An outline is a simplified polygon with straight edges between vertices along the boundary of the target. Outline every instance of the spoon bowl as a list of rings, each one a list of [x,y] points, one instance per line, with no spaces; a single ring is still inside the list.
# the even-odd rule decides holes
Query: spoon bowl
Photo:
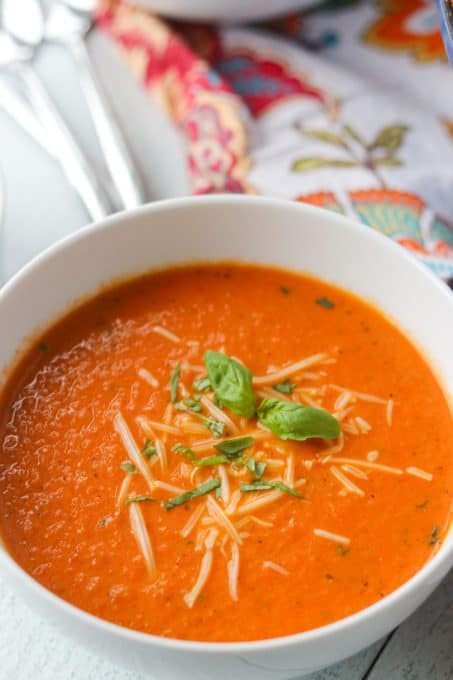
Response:
[[[24,3],[16,0],[4,0],[1,4],[1,22],[4,30],[19,47],[24,48],[36,49],[42,42],[44,35],[44,19],[40,3],[33,1],[26,3],[26,11],[24,11]]]

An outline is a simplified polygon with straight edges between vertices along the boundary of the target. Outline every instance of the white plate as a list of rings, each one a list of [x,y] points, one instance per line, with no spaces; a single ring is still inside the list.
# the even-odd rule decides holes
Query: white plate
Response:
[[[157,13],[166,16],[179,19],[230,23],[266,19],[292,12],[313,4],[312,0],[135,0],[135,4],[140,5]]]

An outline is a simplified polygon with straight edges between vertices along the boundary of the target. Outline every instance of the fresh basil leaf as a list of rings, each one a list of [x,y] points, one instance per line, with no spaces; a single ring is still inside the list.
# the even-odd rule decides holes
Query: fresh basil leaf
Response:
[[[124,471],[130,474],[135,474],[136,472],[136,466],[129,462],[125,462],[120,465],[120,468]]]
[[[253,474],[256,480],[260,480],[263,475],[267,466],[265,463],[257,461],[254,458],[250,457],[245,459],[245,465],[249,471]]]
[[[283,394],[288,395],[292,394],[296,386],[296,385],[292,383],[288,378],[281,383],[273,385],[273,389]]]
[[[305,499],[305,497],[297,492],[297,491],[289,487],[281,482],[273,481],[260,480],[256,480],[253,482],[248,484],[246,483],[240,483],[240,490],[243,492],[253,492],[257,491],[266,490],[276,489],[291,495],[300,499]]]
[[[250,436],[246,436],[237,438],[225,440],[214,445],[217,450],[229,457],[234,457],[238,456],[241,452],[250,447],[254,444],[254,439]]]
[[[316,304],[329,310],[334,309],[335,305],[332,301],[325,297],[321,297],[316,300]]]
[[[238,362],[219,352],[207,350],[204,359],[207,370],[210,383],[218,400],[225,406],[229,408],[235,413],[246,418],[250,418],[254,416],[256,411],[256,400],[252,386],[252,374],[250,370]]]
[[[193,382],[193,387],[196,391],[201,392],[208,391],[211,387],[211,385],[208,377],[206,376],[207,377],[202,377],[198,379]]]
[[[177,400],[177,395],[179,383],[180,375],[180,363],[178,362],[175,366],[171,375],[170,382],[170,397],[172,402],[175,403]]]
[[[126,500],[126,504],[144,502],[153,501],[157,500],[156,499],[148,495],[143,495],[139,496],[136,496],[130,497]]]
[[[261,403],[258,410],[259,420],[277,436],[284,440],[290,440],[303,441],[310,438],[334,439],[340,435],[340,427],[338,422],[331,414],[324,410],[300,405],[293,402],[266,398]]]
[[[168,510],[185,503],[194,498],[207,494],[221,486],[221,482],[219,478],[214,478],[194,489],[187,491],[180,495],[170,499],[164,503],[164,507]]]
[[[150,458],[157,454],[156,448],[155,447],[151,441],[151,440],[147,439],[145,442],[144,449],[143,447],[142,453],[145,457],[149,459]]]

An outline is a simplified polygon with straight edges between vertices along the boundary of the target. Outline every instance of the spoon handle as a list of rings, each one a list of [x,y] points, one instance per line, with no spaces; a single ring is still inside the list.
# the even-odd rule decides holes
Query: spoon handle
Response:
[[[25,102],[12,86],[0,78],[0,105],[18,125],[19,125],[48,153],[53,156],[55,155],[54,150],[49,143],[46,131],[30,107]]]
[[[143,185],[130,154],[123,135],[115,120],[94,70],[84,41],[77,39],[67,43],[73,54],[78,68],[80,80],[105,159],[123,208],[133,208],[143,204],[147,201]]]
[[[92,220],[102,219],[112,211],[110,202],[106,193],[60,114],[56,108],[41,81],[32,68],[23,62],[18,67],[18,72],[21,77],[26,88],[29,99],[41,123],[49,136],[50,145],[58,159],[69,181],[78,193]]]

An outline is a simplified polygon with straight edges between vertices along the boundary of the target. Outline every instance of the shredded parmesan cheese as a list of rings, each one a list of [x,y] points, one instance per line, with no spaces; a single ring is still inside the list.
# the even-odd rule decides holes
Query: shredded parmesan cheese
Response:
[[[239,572],[240,558],[239,549],[237,543],[232,543],[232,554],[231,559],[227,562],[228,581],[230,596],[233,601],[238,601],[238,578]]]
[[[346,490],[356,494],[360,496],[364,496],[365,495],[364,491],[357,486],[345,475],[339,470],[336,466],[332,465],[330,471],[335,478],[343,485]]]
[[[297,399],[298,401],[306,404],[314,408],[319,408],[321,405],[321,403],[315,400],[304,391],[302,390],[298,390],[297,393]]]
[[[379,453],[377,450],[373,450],[367,453],[367,460],[370,462],[375,462],[379,457]]]
[[[224,423],[230,431],[234,434],[239,434],[239,429],[230,417],[223,411],[219,408],[205,395],[203,395],[200,400],[203,405],[211,416],[217,420]]]
[[[117,507],[120,508],[123,506],[126,500],[131,482],[132,478],[131,474],[127,473],[124,477],[118,495],[116,503]]]
[[[154,480],[153,483],[153,487],[161,489],[170,493],[173,493],[178,495],[183,493],[188,490],[159,480]]]
[[[232,539],[238,543],[243,543],[236,529],[233,524],[229,518],[212,496],[208,496],[207,501],[207,510],[210,515],[216,519],[218,523],[225,529]]]
[[[155,388],[159,387],[159,383],[155,377],[146,369],[144,368],[140,368],[137,372],[139,376],[153,388]]]
[[[131,503],[129,506],[129,515],[131,528],[144,559],[148,572],[151,577],[155,577],[156,573],[156,565],[151,542],[143,517],[139,504],[135,503]]]
[[[200,570],[196,581],[191,591],[184,596],[184,603],[190,608],[192,608],[200,594],[208,579],[212,569],[213,555],[212,550],[207,550],[203,556],[200,567]]]
[[[202,515],[206,508],[205,503],[202,503],[192,512],[183,528],[180,533],[183,538],[187,538],[191,533],[200,519]]]
[[[165,433],[171,434],[177,436],[181,436],[181,431],[176,427],[155,421],[149,419],[143,416],[138,416],[136,419],[137,424],[140,426],[145,435],[151,438],[155,437],[154,430],[159,431]]]
[[[236,527],[239,529],[251,522],[260,526],[266,527],[270,527],[274,526],[272,522],[265,521],[253,515],[250,515],[243,518],[236,523]]]
[[[393,418],[393,414],[394,402],[391,398],[387,403],[386,410],[386,417],[387,423],[389,427],[392,425]]]
[[[271,503],[277,500],[282,496],[282,492],[278,491],[273,491],[265,492],[261,494],[255,494],[256,498],[253,499],[244,503],[238,508],[236,509],[235,514],[240,515],[248,514],[249,512],[254,511]]]
[[[354,422],[342,422],[342,429],[345,433],[353,435],[357,435],[361,433],[360,432],[358,428]]]
[[[157,334],[176,344],[182,343],[180,337],[176,335],[167,329],[166,329],[161,326],[155,326],[151,328],[152,331]]]
[[[348,405],[352,398],[352,395],[350,391],[346,390],[344,392],[340,393],[336,400],[334,404],[334,410],[336,411],[340,411],[342,410]]]
[[[368,475],[364,472],[358,468],[357,468],[352,465],[344,464],[346,465],[342,465],[342,469],[346,472],[347,472],[360,479],[364,479],[364,480],[368,479]]]
[[[266,385],[275,384],[295,373],[298,371],[320,363],[327,359],[328,355],[324,353],[319,353],[308,357],[300,361],[285,367],[280,370],[271,373],[264,376],[253,377],[253,384],[258,385]]]
[[[266,387],[262,387],[262,388],[256,391],[256,395],[262,398],[273,398],[273,399],[277,398],[284,401],[291,401],[290,397],[274,389]]]
[[[351,458],[339,457],[335,458],[335,462],[343,464],[343,463],[355,465],[359,467],[363,467],[367,468],[371,470],[375,470],[397,475],[402,475],[404,471],[399,468],[394,467],[380,464],[372,463],[368,461],[359,459]]]
[[[434,476],[430,473],[425,471],[417,467],[412,466],[406,468],[406,472],[411,475],[414,476],[418,477],[427,481],[432,481],[433,477]]]
[[[323,463],[327,462],[332,456],[338,453],[343,449],[344,445],[344,436],[343,432],[339,432],[341,433],[337,439],[337,443],[321,452],[326,456],[322,460]]]
[[[359,400],[371,402],[371,403],[386,404],[387,400],[377,396],[360,392],[334,384],[330,384],[329,387],[333,390],[340,392],[349,391],[351,395],[355,397]]]
[[[165,444],[161,440],[156,438],[155,441],[155,445],[157,456],[159,460],[161,467],[161,471],[165,471],[167,467],[167,456]]]
[[[151,473],[138,447],[122,414],[121,413],[117,413],[113,421],[114,428],[120,437],[128,456],[145,479],[151,491],[153,490]]]
[[[289,575],[289,571],[280,565],[274,562],[270,561],[264,561],[263,563],[263,567],[266,568],[270,569],[282,575],[287,576]]]
[[[224,465],[218,465],[218,472],[221,482],[221,498],[225,505],[229,504],[230,498],[230,489],[227,471]]]
[[[321,529],[316,528],[312,531],[316,536],[338,543],[348,545],[350,544],[350,539],[344,536],[337,534]]]
[[[287,463],[285,471],[284,482],[288,487],[292,488],[294,484],[294,458],[293,454],[289,454],[287,459]]]
[[[366,420],[359,416],[355,417],[355,421],[360,431],[365,434],[371,431],[372,427]]]
[[[237,489],[232,493],[230,502],[225,511],[227,515],[232,515],[234,512],[241,498],[241,493],[239,489]]]

